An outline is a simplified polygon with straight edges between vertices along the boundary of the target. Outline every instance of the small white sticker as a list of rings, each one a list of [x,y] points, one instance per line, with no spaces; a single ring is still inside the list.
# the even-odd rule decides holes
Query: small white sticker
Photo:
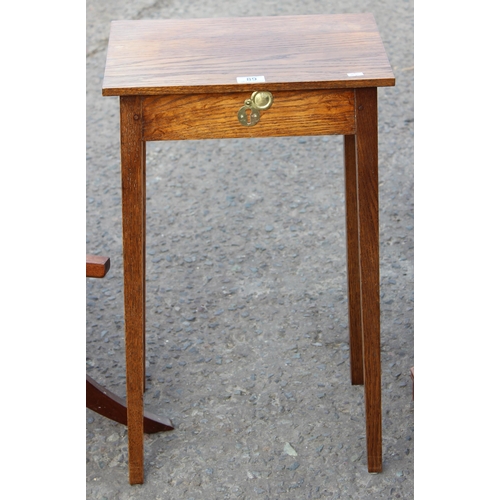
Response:
[[[351,77],[362,76],[365,74],[362,72],[355,72],[353,73],[347,73],[347,76]]]
[[[261,83],[265,82],[265,77],[263,76],[247,76],[245,77],[237,77],[237,83]]]

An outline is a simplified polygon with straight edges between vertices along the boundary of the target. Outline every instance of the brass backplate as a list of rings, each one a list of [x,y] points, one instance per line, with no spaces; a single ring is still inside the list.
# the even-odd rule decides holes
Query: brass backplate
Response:
[[[244,101],[244,105],[240,108],[237,114],[239,122],[244,126],[254,126],[260,121],[260,112],[270,108],[274,99],[272,93],[268,91],[255,91],[251,96],[251,98]]]

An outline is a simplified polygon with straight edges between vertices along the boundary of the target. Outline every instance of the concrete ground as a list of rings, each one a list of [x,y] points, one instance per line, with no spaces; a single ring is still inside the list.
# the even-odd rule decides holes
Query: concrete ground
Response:
[[[145,484],[130,486],[128,481],[126,428],[87,410],[87,498],[92,499],[364,499],[413,498],[413,415],[412,384],[409,373],[413,358],[413,2],[400,0],[300,1],[248,1],[112,0],[105,2],[87,0],[87,253],[111,256],[111,270],[104,280],[87,279],[87,373],[120,396],[125,396],[118,98],[100,96],[110,22],[116,19],[142,19],[373,12],[396,77],[396,86],[379,89],[380,228],[383,425],[383,473],[371,476],[366,469],[363,387],[350,385],[346,285],[342,137],[324,137],[148,143],[147,202],[147,376],[146,409],[172,419],[176,430],[145,437]]]

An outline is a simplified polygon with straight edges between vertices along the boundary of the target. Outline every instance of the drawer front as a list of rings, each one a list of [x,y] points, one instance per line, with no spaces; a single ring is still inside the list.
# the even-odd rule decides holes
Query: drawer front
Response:
[[[142,104],[143,132],[143,139],[147,141],[164,140],[210,139],[229,138],[299,136],[316,135],[350,135],[355,133],[354,91],[350,89],[335,90],[281,91],[272,93],[274,98],[271,108],[260,112],[260,120],[253,126],[242,125],[238,119],[238,111],[244,106],[245,100],[251,97],[251,93],[204,94],[153,96],[144,96]]]

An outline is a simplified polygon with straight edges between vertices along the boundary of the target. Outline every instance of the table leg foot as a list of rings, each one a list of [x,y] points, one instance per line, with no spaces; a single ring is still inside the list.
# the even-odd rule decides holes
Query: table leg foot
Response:
[[[377,456],[375,457],[368,457],[368,472],[371,474],[376,474],[381,473],[383,469],[381,459],[381,457]]]

